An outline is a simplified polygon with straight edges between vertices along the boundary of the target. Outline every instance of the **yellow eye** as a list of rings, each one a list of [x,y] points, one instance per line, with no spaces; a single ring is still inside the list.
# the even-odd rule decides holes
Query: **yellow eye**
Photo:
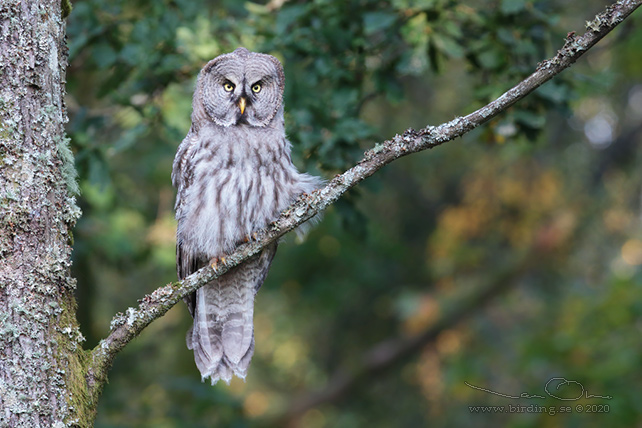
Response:
[[[228,82],[225,82],[223,86],[225,91],[230,92],[232,92],[233,91],[235,87],[232,83]]]
[[[258,83],[255,84],[251,87],[253,88],[251,88],[254,93],[258,93],[260,92],[262,88],[260,84]]]

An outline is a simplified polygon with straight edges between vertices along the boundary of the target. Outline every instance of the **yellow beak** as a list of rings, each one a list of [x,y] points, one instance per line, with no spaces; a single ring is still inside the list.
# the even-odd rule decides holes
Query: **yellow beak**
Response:
[[[241,113],[242,114],[243,114],[246,106],[246,99],[243,97],[242,96],[239,100],[238,105],[240,109]]]

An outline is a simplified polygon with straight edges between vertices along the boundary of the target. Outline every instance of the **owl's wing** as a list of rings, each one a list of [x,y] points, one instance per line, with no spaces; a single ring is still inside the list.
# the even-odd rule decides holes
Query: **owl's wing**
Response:
[[[194,166],[192,161],[194,154],[199,142],[198,134],[191,127],[188,133],[179,146],[173,162],[171,177],[172,183],[177,190],[177,194],[175,206],[177,217],[180,215],[180,208],[183,201],[185,193],[192,183],[194,178]]]
[[[177,189],[177,193],[175,205],[176,217],[179,222],[182,215],[182,205],[185,200],[185,195],[193,180],[193,156],[198,143],[198,136],[192,127],[186,136],[179,146],[173,162],[173,167],[171,177],[173,186]],[[180,236],[177,236],[176,253],[176,261],[178,277],[180,281],[206,264],[208,260],[199,260],[196,256],[182,240]],[[184,299],[191,314],[194,315],[194,307],[195,301],[194,294],[184,297]]]
[[[193,254],[186,250],[184,246],[179,242],[177,242],[176,249],[176,258],[178,278],[181,280],[203,267],[209,261],[195,258]],[[195,293],[191,293],[183,298],[187,306],[190,313],[194,318],[195,300]]]

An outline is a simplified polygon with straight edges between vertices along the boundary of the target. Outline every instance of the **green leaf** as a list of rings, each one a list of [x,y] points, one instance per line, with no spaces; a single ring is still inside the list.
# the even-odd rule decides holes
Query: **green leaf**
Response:
[[[525,9],[526,4],[528,3],[528,0],[502,0],[501,2],[500,9],[503,13],[509,15],[518,13]]]
[[[464,56],[465,52],[464,48],[453,39],[447,36],[435,35],[433,38],[436,47],[444,54],[453,58],[460,58]]]
[[[397,17],[393,13],[379,12],[369,12],[364,14],[363,20],[364,26],[364,30],[365,34],[370,35],[375,33],[386,29],[392,25],[396,21]]]
[[[483,52],[478,55],[477,58],[482,67],[486,69],[492,70],[496,70],[504,66],[506,62],[506,57],[502,51],[493,48]]]
[[[308,5],[295,5],[282,8],[277,17],[275,27],[277,33],[286,33],[291,26],[304,15],[307,13],[310,8]]]

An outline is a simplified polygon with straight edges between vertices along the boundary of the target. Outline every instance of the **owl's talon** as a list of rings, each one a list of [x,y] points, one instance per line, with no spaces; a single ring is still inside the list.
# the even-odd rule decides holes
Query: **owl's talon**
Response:
[[[219,263],[221,263],[225,264],[226,261],[224,257],[214,257],[210,262],[210,267],[211,265],[212,269],[217,270],[218,268]]]
[[[259,240],[258,239],[258,233],[256,232],[254,232],[250,234],[245,236],[243,239],[243,243],[247,243],[255,241]]]

